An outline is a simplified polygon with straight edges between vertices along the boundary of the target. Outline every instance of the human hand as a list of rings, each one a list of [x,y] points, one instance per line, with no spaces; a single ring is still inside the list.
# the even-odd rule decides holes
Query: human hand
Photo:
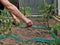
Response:
[[[25,24],[26,23],[28,27],[31,27],[33,23],[30,19],[26,18],[25,20]]]

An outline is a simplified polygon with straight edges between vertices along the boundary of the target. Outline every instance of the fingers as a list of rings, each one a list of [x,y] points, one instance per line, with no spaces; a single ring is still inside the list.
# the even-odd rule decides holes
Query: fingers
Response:
[[[34,24],[31,22],[30,22],[26,24],[28,25],[26,26],[30,27]]]
[[[30,19],[26,18],[24,20],[27,26],[30,27],[31,27],[33,23],[32,22]]]

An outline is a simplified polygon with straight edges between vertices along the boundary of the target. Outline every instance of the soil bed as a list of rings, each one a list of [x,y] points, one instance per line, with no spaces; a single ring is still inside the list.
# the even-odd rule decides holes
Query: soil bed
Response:
[[[14,34],[19,38],[25,40],[37,37],[48,39],[49,39],[53,40],[52,36],[49,34],[49,30],[46,30],[33,28],[29,27],[31,28],[24,28],[14,27],[13,25],[12,30],[13,35]],[[10,37],[7,38],[2,40],[0,40],[0,45],[50,45],[46,43],[42,43],[40,42],[41,43],[37,42],[27,43],[20,43],[14,39]],[[47,23],[45,24],[45,21],[44,23],[42,22],[34,22],[35,25],[42,25],[47,25]],[[57,21],[52,19],[48,22],[51,24],[58,22]],[[35,19],[31,18],[31,20],[40,20],[40,18],[33,18]]]

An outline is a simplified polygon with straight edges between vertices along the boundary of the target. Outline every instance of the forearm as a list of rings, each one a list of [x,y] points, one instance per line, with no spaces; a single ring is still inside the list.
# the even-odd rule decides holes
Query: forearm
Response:
[[[24,22],[25,16],[15,7],[17,6],[15,6],[8,1],[6,0],[4,1],[2,1],[2,3],[9,11],[10,12],[20,19],[22,19]]]
[[[12,17],[15,21],[20,22],[20,21],[14,14],[10,13]]]

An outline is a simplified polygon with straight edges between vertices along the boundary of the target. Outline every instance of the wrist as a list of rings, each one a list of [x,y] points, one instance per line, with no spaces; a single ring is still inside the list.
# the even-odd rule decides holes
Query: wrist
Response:
[[[22,19],[25,23],[27,20],[27,18],[25,17]]]

